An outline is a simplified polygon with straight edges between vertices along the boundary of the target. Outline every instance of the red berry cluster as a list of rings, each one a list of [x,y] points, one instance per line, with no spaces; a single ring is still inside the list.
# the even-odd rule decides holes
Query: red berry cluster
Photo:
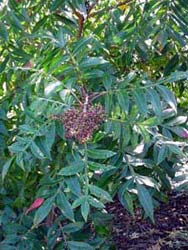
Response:
[[[100,105],[89,105],[91,104],[87,105],[87,108],[79,107],[81,108],[73,108],[66,111],[63,115],[62,120],[64,124],[66,138],[68,139],[72,138],[76,139],[79,143],[84,143],[90,139],[92,137],[94,130],[98,129],[102,121],[104,121],[105,117],[105,113],[104,108]]]

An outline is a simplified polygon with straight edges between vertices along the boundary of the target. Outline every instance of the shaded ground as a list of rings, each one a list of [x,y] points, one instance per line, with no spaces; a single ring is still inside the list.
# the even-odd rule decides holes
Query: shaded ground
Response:
[[[113,227],[112,231],[113,237],[114,242],[117,250],[179,250],[188,250],[188,193],[174,194],[169,197],[169,204],[162,204],[155,214],[155,225],[152,225],[149,220],[143,220],[138,209],[135,220],[128,214],[118,201],[114,203],[108,207],[108,211],[112,214],[114,214]]]

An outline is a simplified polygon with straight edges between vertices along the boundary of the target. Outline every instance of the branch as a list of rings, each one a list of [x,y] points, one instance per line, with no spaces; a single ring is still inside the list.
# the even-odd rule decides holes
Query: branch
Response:
[[[88,8],[87,13],[87,19],[89,17],[91,12],[94,7],[98,4],[99,0],[95,0],[97,1],[94,3]]]
[[[87,16],[86,18],[78,11],[73,8],[73,6],[71,6],[75,15],[78,17],[78,22],[79,26],[77,36],[78,39],[82,36],[84,25],[85,20],[88,19],[93,8],[98,4],[99,0],[95,0],[97,1],[91,5],[88,9],[87,12]]]
[[[77,11],[71,3],[69,3],[69,4],[73,11],[73,13],[77,16],[78,20],[78,28],[77,37],[78,39],[82,36],[84,24],[85,19],[83,15],[78,11]]]
[[[79,28],[78,29],[77,37],[78,39],[82,36],[84,24],[85,19],[84,19],[83,15],[80,15],[78,19]]]
[[[121,2],[113,6],[110,6],[106,8],[104,8],[98,11],[92,13],[87,17],[92,17],[100,14],[104,12],[108,12],[109,11],[117,8],[123,5],[128,4],[134,1],[135,0],[127,0],[122,2]]]

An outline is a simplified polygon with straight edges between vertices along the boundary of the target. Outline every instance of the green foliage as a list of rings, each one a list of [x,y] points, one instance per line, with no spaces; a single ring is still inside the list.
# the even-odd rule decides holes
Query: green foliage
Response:
[[[105,204],[112,201],[116,195],[133,217],[134,209],[142,206],[144,215],[154,221],[154,210],[160,201],[166,201],[165,192],[171,190],[171,180],[187,158],[187,101],[188,63],[187,58],[188,10],[186,0],[164,1],[129,1],[125,4],[117,1],[88,1],[87,5],[84,0],[70,1],[41,1],[9,0],[7,4],[3,1],[0,5],[0,166],[1,173],[0,184],[0,249],[29,249],[68,249],[72,250],[83,249],[96,249],[105,250],[110,249],[108,227],[112,217],[106,213]],[[105,111],[105,118],[99,129],[95,130],[91,139],[82,144],[67,135],[62,116],[68,109],[87,110],[88,105],[96,105],[101,104]],[[44,203],[27,214],[26,210],[38,196],[44,199]]]

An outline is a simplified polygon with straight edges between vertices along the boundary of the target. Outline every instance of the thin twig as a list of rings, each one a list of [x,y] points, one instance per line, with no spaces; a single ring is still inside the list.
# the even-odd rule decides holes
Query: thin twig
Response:
[[[112,6],[106,7],[98,11],[91,13],[90,13],[89,17],[92,17],[100,14],[104,12],[108,12],[109,11],[117,8],[123,5],[128,4],[134,1],[135,0],[128,0],[124,1]]]
[[[128,93],[129,93],[135,90],[135,88],[129,88],[129,90],[126,86],[125,88],[120,88],[108,90],[107,91],[95,92],[90,101],[92,101],[100,97],[101,96],[108,94],[112,94],[111,95],[121,91],[126,90],[127,92]],[[154,83],[149,85],[141,86],[137,87],[137,89],[146,89],[155,87],[161,84],[158,82],[156,83]]]
[[[99,0],[95,0],[97,1],[91,5],[88,9],[87,14],[87,19],[88,19],[91,12],[94,7],[98,4]]]
[[[53,103],[64,106],[69,106],[67,104],[59,102],[60,101],[54,101],[56,100],[46,98],[40,97],[37,96],[37,99],[42,100]]]
[[[74,14],[78,17],[78,30],[77,37],[78,39],[81,38],[83,31],[84,23],[85,19],[83,15],[78,11],[74,9],[73,10]]]
[[[82,15],[79,11],[75,9],[73,5],[70,3],[69,4],[72,9],[74,14],[77,16],[78,20],[78,26],[77,39],[81,38],[83,31],[85,18],[84,15]]]
[[[88,196],[89,190],[89,184],[88,169],[88,154],[87,149],[88,151],[87,147],[87,143],[85,143],[84,146],[84,156],[85,170],[85,174],[84,172],[85,178],[85,183],[86,187],[85,191],[85,195]]]
[[[82,37],[83,30],[84,24],[84,22],[85,20],[83,16],[79,18],[78,21],[79,26],[77,36],[78,39]]]

